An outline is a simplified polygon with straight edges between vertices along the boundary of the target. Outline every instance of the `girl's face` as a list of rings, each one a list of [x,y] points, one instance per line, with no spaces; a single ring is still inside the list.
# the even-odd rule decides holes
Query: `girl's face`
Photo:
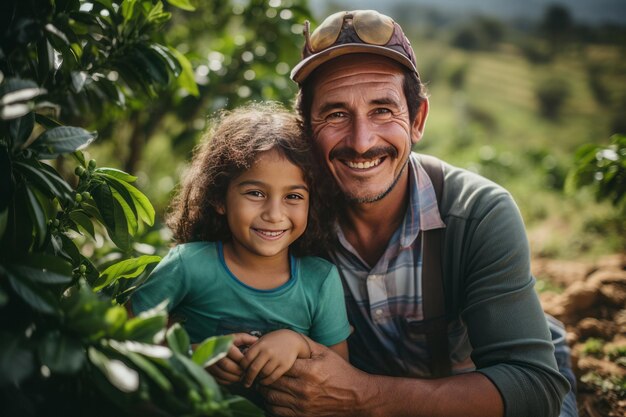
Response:
[[[301,236],[306,229],[309,204],[309,191],[301,169],[275,150],[270,150],[259,154],[251,168],[232,180],[228,187],[224,207],[218,208],[218,212],[226,215],[232,238],[233,249],[243,255],[263,257],[287,257],[289,245]]]

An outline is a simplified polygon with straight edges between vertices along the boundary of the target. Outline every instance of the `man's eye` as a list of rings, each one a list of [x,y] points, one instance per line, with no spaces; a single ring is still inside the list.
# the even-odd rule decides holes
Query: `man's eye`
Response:
[[[390,114],[392,113],[391,110],[390,110],[386,108],[379,108],[375,110],[375,114]]]
[[[339,119],[347,117],[345,116],[347,115],[343,112],[341,112],[337,111],[339,112],[334,112],[328,115],[327,118],[328,119]]]

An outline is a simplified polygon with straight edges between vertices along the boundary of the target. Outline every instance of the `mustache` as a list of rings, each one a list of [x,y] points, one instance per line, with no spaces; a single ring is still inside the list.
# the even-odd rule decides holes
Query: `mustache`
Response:
[[[330,152],[329,157],[330,160],[337,159],[362,159],[369,160],[374,159],[385,156],[390,156],[395,159],[398,155],[398,152],[396,148],[389,146],[380,146],[369,149],[365,152],[361,154],[357,152],[351,148],[345,147],[334,149]]]

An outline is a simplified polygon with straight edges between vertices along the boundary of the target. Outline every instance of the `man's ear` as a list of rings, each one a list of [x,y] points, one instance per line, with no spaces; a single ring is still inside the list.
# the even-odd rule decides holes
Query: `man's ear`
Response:
[[[411,137],[411,142],[415,145],[422,137],[424,132],[426,120],[428,115],[429,107],[429,102],[427,98],[421,102],[414,120],[412,124]]]

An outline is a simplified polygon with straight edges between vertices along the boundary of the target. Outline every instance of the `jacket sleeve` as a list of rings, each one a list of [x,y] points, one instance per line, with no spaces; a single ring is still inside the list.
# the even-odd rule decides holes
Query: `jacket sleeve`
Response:
[[[484,197],[477,211],[467,220],[463,256],[461,316],[467,325],[470,339],[473,349],[472,358],[479,372],[488,377],[496,386],[504,399],[506,417],[545,416],[558,416],[563,398],[570,388],[567,380],[559,373],[554,355],[554,349],[544,314],[534,289],[534,280],[530,271],[530,253],[524,225],[517,207],[509,194],[498,188]]]

